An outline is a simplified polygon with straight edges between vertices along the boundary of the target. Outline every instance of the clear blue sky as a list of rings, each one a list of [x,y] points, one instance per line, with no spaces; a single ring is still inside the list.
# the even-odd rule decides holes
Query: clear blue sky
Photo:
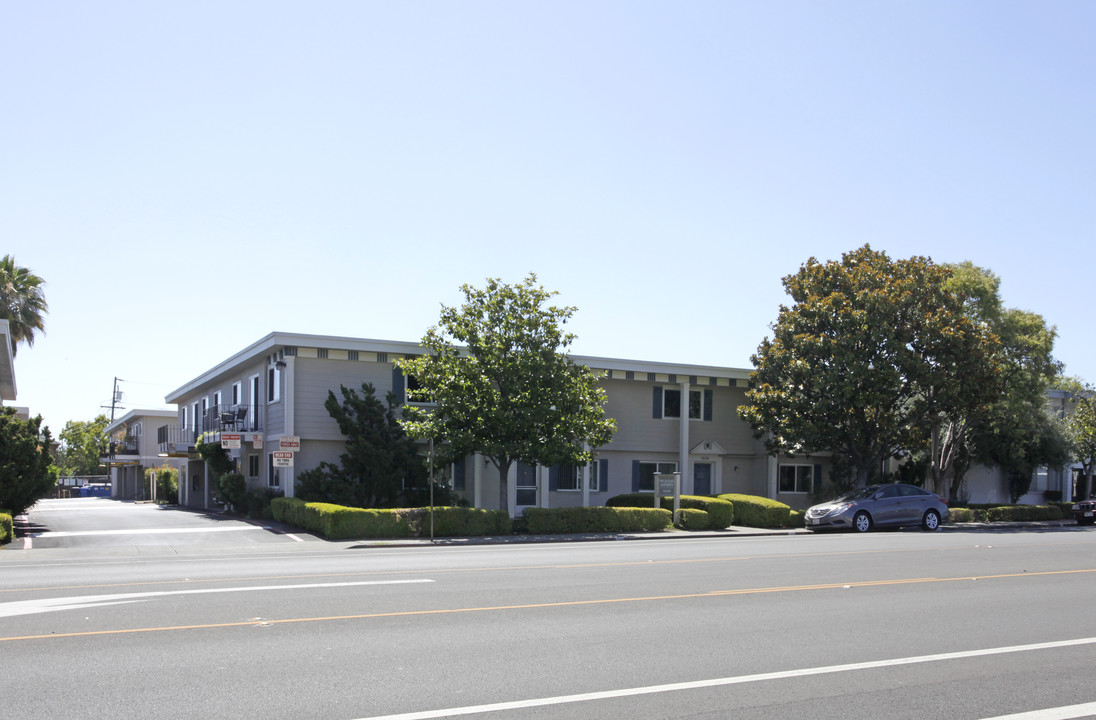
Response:
[[[1060,332],[1056,354],[1070,372],[1096,382],[1088,277],[1096,262],[1091,233],[1096,215],[1096,3],[1063,1],[773,2],[567,1],[540,2],[102,2],[6,3],[0,13],[0,249],[47,280],[47,332],[16,356],[17,402],[44,416],[56,435],[68,420],[94,418],[120,376],[128,407],[163,407],[163,395],[273,330],[414,341],[438,318],[439,305],[460,302],[459,285],[496,277],[516,283],[532,270],[563,304],[575,305],[576,354],[745,368],[786,298],[780,280],[812,256],[825,261],[867,243],[896,257],[927,255],[939,262],[972,261],[1000,275],[1005,304],[1039,313]]]

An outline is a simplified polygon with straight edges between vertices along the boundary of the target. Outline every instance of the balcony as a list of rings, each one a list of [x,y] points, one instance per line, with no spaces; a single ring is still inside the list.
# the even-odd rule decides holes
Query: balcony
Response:
[[[202,415],[197,418],[196,427],[183,427],[176,425],[165,425],[157,429],[157,445],[159,455],[171,457],[188,457],[195,449],[199,437],[206,436],[207,440],[218,440],[221,433],[258,433],[263,431],[262,414],[262,407],[257,405],[222,405],[211,407]]]

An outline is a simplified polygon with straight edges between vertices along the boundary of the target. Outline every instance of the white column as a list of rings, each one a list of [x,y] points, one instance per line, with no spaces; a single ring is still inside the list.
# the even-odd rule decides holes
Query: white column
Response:
[[[776,500],[778,492],[778,458],[772,455],[767,455],[767,476],[768,498]]]
[[[550,507],[550,492],[548,484],[548,474],[549,468],[538,465],[536,470],[538,497],[538,506],[544,508]]]
[[[506,478],[500,478],[500,482],[505,482],[507,485],[507,494],[508,506],[506,509],[511,517],[515,517],[517,513],[516,492],[516,487],[517,463],[515,462],[510,465],[509,472]]]
[[[284,358],[286,365],[284,371],[284,394],[282,400],[284,412],[284,434],[290,436],[295,435],[294,419],[295,415],[295,387],[294,378],[295,356],[288,356]],[[295,467],[282,468],[282,488],[285,497],[290,498],[295,497],[295,481],[294,477]]]
[[[476,453],[472,455],[473,463],[473,506],[476,508],[483,508],[482,487],[483,481],[484,460],[482,455]]]
[[[691,494],[693,490],[692,481],[692,476],[689,466],[689,456],[690,394],[690,386],[687,381],[680,384],[681,402],[679,444],[679,460],[678,465],[681,481],[681,494]]]

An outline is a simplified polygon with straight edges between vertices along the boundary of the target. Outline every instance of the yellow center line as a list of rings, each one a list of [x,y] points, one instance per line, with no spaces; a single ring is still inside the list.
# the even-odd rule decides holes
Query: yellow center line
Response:
[[[100,636],[190,630],[248,627],[303,623],[454,614],[570,607],[590,605],[676,600],[770,593],[873,587],[896,585],[1001,579],[1095,573],[1096,569],[1031,572],[945,578],[915,578],[759,588],[723,590],[667,595],[613,598],[460,608],[451,608],[278,619],[273,620],[259,619],[234,622],[88,631],[5,637],[0,637],[0,642]]]

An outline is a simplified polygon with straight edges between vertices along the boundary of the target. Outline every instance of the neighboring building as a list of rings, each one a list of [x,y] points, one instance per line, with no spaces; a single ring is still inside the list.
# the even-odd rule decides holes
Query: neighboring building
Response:
[[[156,429],[176,419],[177,412],[169,410],[133,410],[107,426],[106,433],[109,438],[109,453],[101,459],[108,468],[112,498],[131,500],[154,500],[153,491],[145,488],[144,470],[166,464],[158,454]]]
[[[681,472],[683,494],[739,492],[769,496],[799,508],[809,504],[810,492],[829,467],[824,456],[779,460],[771,458],[736,412],[744,397],[750,370],[574,356],[576,360],[602,375],[607,397],[606,413],[617,420],[618,430],[611,443],[597,450],[596,461],[585,467],[535,467],[517,462],[506,479],[511,514],[529,506],[554,507],[603,504],[612,495],[635,491],[652,491],[655,472]],[[419,344],[274,332],[167,395],[166,401],[179,407],[175,423],[158,429],[159,454],[181,460],[180,504],[206,509],[212,506],[214,489],[203,462],[192,453],[199,436],[215,441],[228,434],[238,446],[229,451],[251,487],[272,487],[292,496],[295,474],[326,461],[338,464],[345,440],[323,406],[329,392],[370,382],[381,399],[391,390],[403,397],[405,380],[393,360],[423,353]],[[478,455],[448,468],[455,491],[476,507],[497,508],[500,479],[496,468]],[[283,437],[300,439],[290,467],[280,466],[275,458]]]

